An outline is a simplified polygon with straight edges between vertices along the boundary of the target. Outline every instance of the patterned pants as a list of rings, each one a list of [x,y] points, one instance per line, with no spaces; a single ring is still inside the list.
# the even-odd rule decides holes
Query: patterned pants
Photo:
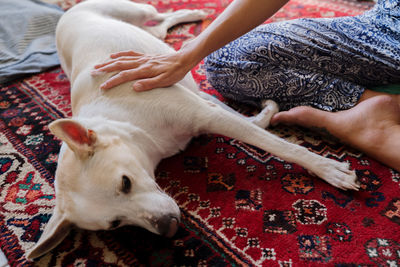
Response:
[[[366,88],[390,84],[400,84],[400,0],[380,0],[373,9],[354,17],[299,19],[262,25],[208,56],[205,61],[208,81],[225,97],[238,101],[258,105],[262,99],[274,99],[279,105],[281,110],[287,110],[293,107],[302,105],[311,106],[329,111],[334,111],[348,109],[355,105]]]

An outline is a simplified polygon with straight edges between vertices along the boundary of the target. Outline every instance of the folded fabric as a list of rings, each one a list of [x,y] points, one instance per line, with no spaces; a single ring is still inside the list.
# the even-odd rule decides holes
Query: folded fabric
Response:
[[[55,38],[55,31],[56,25],[60,17],[63,13],[63,10],[57,6],[41,2],[37,0],[0,0],[0,85],[27,74],[37,73],[54,66],[59,65],[59,62],[56,51]]]

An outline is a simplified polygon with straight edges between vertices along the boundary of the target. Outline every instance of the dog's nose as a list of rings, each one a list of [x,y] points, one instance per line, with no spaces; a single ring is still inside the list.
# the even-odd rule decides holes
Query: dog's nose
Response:
[[[167,237],[171,237],[174,236],[178,229],[179,225],[179,218],[176,217],[171,215],[165,215],[158,219],[156,223],[158,231],[159,231],[160,235]]]

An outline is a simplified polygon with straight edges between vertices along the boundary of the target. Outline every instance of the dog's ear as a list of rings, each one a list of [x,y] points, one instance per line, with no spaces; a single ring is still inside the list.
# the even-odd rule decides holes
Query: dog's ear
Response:
[[[45,254],[57,246],[69,233],[73,225],[66,219],[64,214],[56,208],[52,216],[46,226],[39,240],[31,250],[27,252],[27,258],[32,260],[41,256]]]
[[[72,119],[59,119],[49,124],[49,128],[52,133],[63,141],[66,142],[70,149],[71,149],[82,159],[93,153],[95,144],[97,139],[96,134],[93,130],[88,129],[82,125],[78,122]]]

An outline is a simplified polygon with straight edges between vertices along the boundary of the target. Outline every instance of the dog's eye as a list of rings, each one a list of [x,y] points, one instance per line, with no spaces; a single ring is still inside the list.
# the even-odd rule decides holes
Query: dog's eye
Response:
[[[112,221],[111,224],[111,229],[118,228],[116,227],[120,226],[121,222],[121,220],[117,220],[119,219]]]
[[[126,194],[130,192],[131,190],[131,180],[125,175],[123,175],[122,180],[122,189],[121,191]]]

